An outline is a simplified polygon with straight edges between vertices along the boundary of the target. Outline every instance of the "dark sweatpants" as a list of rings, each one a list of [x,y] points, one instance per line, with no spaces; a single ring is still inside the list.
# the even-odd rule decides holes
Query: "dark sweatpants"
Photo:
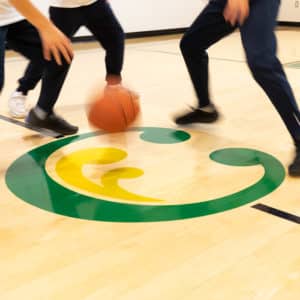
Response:
[[[52,21],[67,37],[71,38],[81,26],[86,26],[106,51],[106,56],[105,60],[106,66],[106,74],[120,76],[123,64],[124,46],[124,33],[110,6],[106,0],[99,0],[91,5],[74,8],[66,8],[50,7],[50,17]],[[47,80],[42,87],[40,96],[37,105],[47,112],[51,112],[58,98],[69,69],[70,65],[64,62],[62,66],[57,65],[54,60],[47,63],[45,69],[43,64],[30,63],[22,79],[19,81],[21,85],[19,89],[24,90],[24,83],[31,82],[36,80],[35,85],[42,75],[46,76]]]
[[[5,74],[4,69],[4,62],[5,52],[6,46],[21,54],[30,60],[30,62],[23,78],[19,82],[21,87],[26,91],[33,89],[41,78],[44,67],[45,62],[43,57],[42,48],[39,35],[37,31],[30,23],[25,20],[19,22],[5,26],[0,27],[0,91],[2,90],[4,83]]]
[[[280,115],[293,138],[296,143],[300,144],[300,114],[292,91],[280,62],[276,55],[276,38],[274,33],[280,0],[250,0],[250,14],[247,20],[240,28],[241,36],[247,59],[248,64],[254,78],[263,89],[270,99]],[[185,34],[180,44],[182,52],[199,101],[199,108],[210,103],[210,97],[208,87],[208,56],[206,50],[217,41],[233,32],[235,28],[225,21],[223,15],[223,11],[227,1],[225,0],[211,0],[205,8]],[[224,70],[224,76],[226,76],[226,70]]]

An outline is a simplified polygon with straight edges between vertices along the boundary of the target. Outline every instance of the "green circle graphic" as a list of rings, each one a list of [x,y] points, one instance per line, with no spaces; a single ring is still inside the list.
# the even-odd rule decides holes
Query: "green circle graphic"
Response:
[[[236,208],[254,201],[268,195],[281,185],[285,177],[284,167],[276,158],[266,153],[252,149],[238,148],[232,148],[222,149],[211,153],[210,158],[214,161],[222,164],[239,167],[260,166],[264,167],[264,174],[260,180],[241,191],[219,198],[193,203],[174,205],[145,205],[114,202],[103,199],[95,198],[75,192],[59,184],[48,175],[45,169],[46,160],[55,151],[69,144],[105,133],[95,132],[65,138],[48,143],[25,154],[16,160],[8,169],[6,175],[6,183],[10,190],[18,197],[29,204],[54,213],[70,217],[98,221],[121,222],[151,222],[177,220],[204,216],[217,213]],[[187,141],[191,136],[186,132],[167,128],[145,127],[137,127],[129,130],[140,132],[140,138],[147,142],[163,144],[174,144]]]

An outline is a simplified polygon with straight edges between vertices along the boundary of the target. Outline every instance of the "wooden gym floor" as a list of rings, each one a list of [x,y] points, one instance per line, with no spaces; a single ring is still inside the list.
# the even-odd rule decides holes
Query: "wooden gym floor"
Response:
[[[142,117],[134,130],[121,134],[87,134],[94,131],[88,124],[85,112],[85,104],[91,91],[101,84],[104,74],[104,52],[94,43],[76,44],[76,56],[57,106],[57,111],[71,122],[80,126],[80,136],[73,139],[57,140],[0,119],[1,136],[0,189],[0,299],[52,300],[56,299],[155,300],[196,299],[219,300],[295,300],[300,298],[300,179],[289,178],[284,172],[293,156],[293,146],[288,134],[277,114],[264,94],[252,79],[246,64],[238,31],[210,49],[211,65],[211,86],[213,98],[223,116],[216,124],[178,128],[172,121],[173,115],[196,102],[178,46],[180,35],[132,40],[127,42],[124,78],[127,85],[141,94]],[[300,48],[299,29],[280,28],[278,32],[279,54],[297,98],[300,99]],[[26,64],[25,60],[8,52],[6,64],[6,85],[1,97],[0,116],[7,116],[6,102]],[[29,106],[33,105],[37,99],[39,87],[30,94]]]

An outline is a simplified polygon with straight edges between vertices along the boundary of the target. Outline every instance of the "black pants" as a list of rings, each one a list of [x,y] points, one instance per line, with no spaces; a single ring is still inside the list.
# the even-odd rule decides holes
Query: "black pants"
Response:
[[[0,27],[0,91],[2,90],[4,83],[5,74],[4,69],[4,63],[5,51],[6,45],[11,49],[21,54],[30,60],[30,62],[27,68],[23,77],[19,82],[21,87],[26,91],[30,90],[34,88],[41,77],[44,69],[45,62],[43,57],[41,44],[39,35],[37,31],[31,24],[24,20],[7,26]]]
[[[50,17],[53,23],[68,37],[72,37],[81,26],[86,26],[103,47],[106,52],[105,62],[107,75],[113,75],[120,76],[123,64],[124,46],[124,33],[119,23],[106,0],[100,0],[91,5],[74,8],[64,8],[50,7]],[[35,62],[29,64],[23,78],[20,81],[21,86],[23,81],[27,82],[35,79],[37,84],[38,76],[44,75],[47,79],[46,83],[42,87],[41,93],[38,102],[38,106],[47,112],[51,112],[58,98],[69,69],[70,65],[64,62],[62,66],[57,65],[54,60],[46,64],[45,71],[43,65],[36,65]]]
[[[280,0],[252,0],[250,3],[250,14],[247,20],[240,28],[241,36],[243,45],[246,55],[248,64],[254,78],[263,89],[270,99],[280,115],[294,140],[296,143],[300,143],[300,113],[298,108],[292,91],[282,67],[276,55],[276,39],[274,31]],[[181,49],[198,98],[200,107],[209,104],[210,98],[208,87],[208,56],[205,50],[222,38],[233,32],[235,28],[229,25],[225,20],[223,16],[223,11],[227,1],[225,0],[211,0],[206,7],[185,34],[181,42]],[[226,70],[224,70],[224,76],[226,76]]]

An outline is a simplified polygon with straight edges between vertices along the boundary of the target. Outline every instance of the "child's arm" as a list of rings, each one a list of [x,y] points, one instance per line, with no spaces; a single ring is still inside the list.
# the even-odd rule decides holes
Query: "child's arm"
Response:
[[[63,55],[67,62],[71,62],[73,55],[72,45],[67,37],[62,33],[32,4],[30,0],[9,0],[10,4],[16,8],[19,12],[27,18],[27,20],[35,26],[39,32],[42,42],[43,46],[43,50],[44,56],[46,60],[51,60],[51,56],[52,54],[56,61],[60,66],[62,62],[60,55]]]
[[[226,21],[230,22],[233,26],[237,24],[238,22],[241,26],[249,15],[249,0],[227,0],[227,4],[224,10],[223,14]]]

